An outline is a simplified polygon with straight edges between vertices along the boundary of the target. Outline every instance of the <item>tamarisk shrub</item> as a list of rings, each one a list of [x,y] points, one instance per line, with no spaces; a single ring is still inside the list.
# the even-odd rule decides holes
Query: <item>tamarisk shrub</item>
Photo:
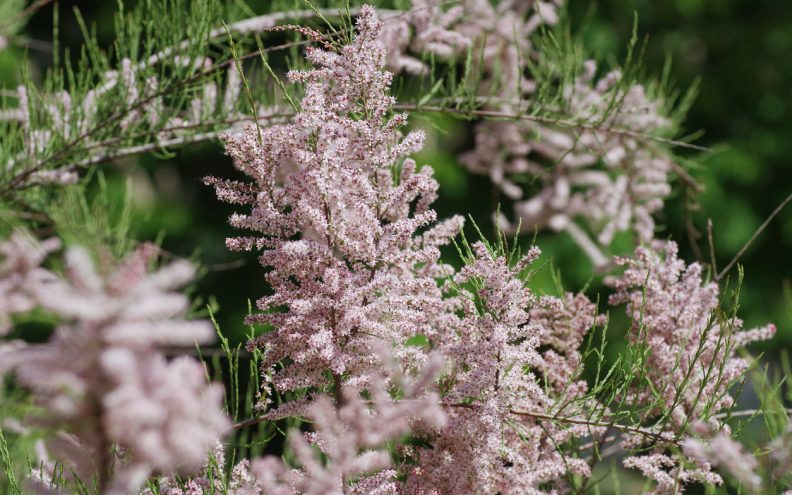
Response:
[[[736,442],[729,421],[737,389],[750,363],[742,347],[773,336],[774,325],[744,331],[740,319],[721,313],[717,283],[705,281],[702,266],[680,260],[674,242],[657,243],[652,215],[662,208],[675,165],[668,150],[656,145],[675,126],[661,97],[617,70],[600,77],[592,60],[576,75],[539,50],[537,30],[559,23],[561,1],[464,0],[455,6],[436,0],[414,0],[410,11],[389,13],[384,24],[369,5],[347,12],[357,17],[353,35],[325,36],[313,27],[278,24],[285,19],[325,18],[324,11],[273,12],[207,32],[210,36],[294,30],[308,38],[307,69],[288,72],[288,80],[304,94],[289,100],[293,113],[272,102],[253,121],[237,107],[241,88],[256,102],[236,51],[223,62],[219,43],[206,53],[188,56],[191,38],[143,57],[120,53],[76,91],[37,92],[31,84],[17,90],[17,106],[0,114],[17,132],[20,148],[9,155],[10,187],[67,186],[82,164],[164,145],[212,139],[197,130],[235,129],[223,137],[227,153],[247,180],[205,179],[221,200],[242,207],[229,224],[247,232],[225,241],[231,250],[257,250],[269,290],[246,320],[256,332],[249,342],[256,415],[231,425],[222,410],[222,388],[207,382],[206,369],[190,358],[167,359],[162,348],[205,344],[214,334],[207,322],[185,320],[189,299],[177,291],[196,275],[191,264],[178,260],[151,271],[159,250],[146,243],[120,260],[75,246],[65,250],[63,270],[44,268],[47,257],[61,249],[59,239],[35,241],[20,230],[0,245],[0,336],[16,336],[14,323],[31,311],[49,312],[59,325],[42,345],[17,340],[0,344],[0,373],[12,375],[36,407],[16,430],[46,429],[27,487],[33,492],[165,495],[400,494],[407,495],[587,493],[597,482],[597,463],[610,456],[646,478],[652,494],[681,493],[695,482],[718,485],[731,480],[747,492],[761,492],[790,470],[789,431],[768,444],[767,464]],[[419,167],[411,156],[423,147],[423,131],[405,131],[407,114],[394,114],[393,71],[426,77],[431,72],[424,56],[452,66],[465,57],[465,72],[476,75],[443,99],[437,84],[417,108],[501,118],[475,124],[476,147],[459,158],[471,172],[487,174],[515,211],[499,218],[498,242],[467,242],[461,216],[439,221],[433,208],[439,186],[428,166]],[[624,308],[631,323],[624,352],[609,364],[604,339],[608,319],[586,295],[557,291],[555,297],[531,289],[540,251],[535,245],[523,254],[502,235],[516,233],[519,224],[569,233],[613,287],[611,314]],[[222,445],[218,437],[262,423],[276,431],[284,418],[290,426],[282,444],[244,433]],[[608,248],[619,232],[631,232],[639,247],[630,258],[609,259]],[[109,118],[120,135],[92,141],[113,98],[125,104]],[[183,69],[193,84],[181,95],[169,69],[151,71],[158,65]],[[439,250],[452,244],[459,249],[461,267],[444,265]],[[68,152],[72,139],[95,151],[74,165]],[[239,357],[224,347],[233,374]],[[520,185],[524,178],[535,179],[536,191]],[[0,461],[9,456],[0,434]],[[591,350],[594,336],[603,335],[601,347]]]
[[[264,236],[228,239],[230,249],[262,249],[261,261],[274,294],[258,300],[258,308],[267,312],[250,316],[249,322],[268,324],[273,328],[250,343],[265,350],[265,375],[281,393],[309,387],[307,398],[267,411],[265,419],[314,412],[318,400],[324,410],[331,403],[317,394],[332,391],[337,407],[345,407],[347,390],[369,390],[371,371],[379,365],[371,347],[386,342],[405,368],[427,361],[426,352],[402,345],[417,333],[450,359],[452,370],[441,391],[450,422],[444,428],[418,428],[415,433],[430,440],[431,448],[409,448],[404,452],[409,462],[401,468],[407,479],[402,489],[409,493],[517,493],[551,483],[563,487],[566,473],[589,474],[588,465],[580,459],[565,458],[556,448],[571,438],[595,435],[595,428],[542,426],[532,419],[520,420],[519,414],[554,409],[568,417],[583,414],[585,383],[577,379],[581,360],[576,348],[586,331],[602,320],[585,297],[537,298],[518,276],[540,253],[534,248],[513,269],[504,257],[493,257],[482,244],[476,244],[467,266],[451,279],[451,269],[438,264],[438,247],[459,229],[460,221],[453,218],[417,235],[417,230],[435,220],[430,206],[438,187],[425,168],[416,173],[414,161],[404,157],[420,147],[421,134],[413,131],[401,139],[395,129],[404,122],[404,116],[387,117],[394,99],[386,93],[392,76],[384,69],[385,53],[380,40],[381,25],[372,9],[364,7],[357,22],[358,34],[350,44],[334,51],[309,48],[306,56],[317,68],[288,74],[291,81],[304,83],[306,93],[292,122],[259,130],[251,125],[240,134],[227,136],[227,149],[237,168],[255,180],[252,184],[208,178],[222,200],[252,206],[251,215],[234,214],[230,224],[259,232]],[[532,372],[531,368],[542,370],[548,391]],[[287,358],[286,365],[270,374],[271,367]],[[435,279],[446,275],[442,291]]]

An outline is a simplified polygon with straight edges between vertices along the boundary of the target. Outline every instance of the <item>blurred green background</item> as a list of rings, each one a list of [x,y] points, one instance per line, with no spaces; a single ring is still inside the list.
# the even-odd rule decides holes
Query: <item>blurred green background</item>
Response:
[[[685,132],[704,131],[697,143],[711,148],[713,152],[686,156],[696,161],[690,171],[706,188],[696,199],[701,208],[693,216],[694,225],[704,236],[696,242],[709,261],[705,223],[712,218],[715,253],[719,267],[725,266],[769,214],[792,190],[792,43],[792,3],[780,0],[603,0],[599,2],[570,1],[569,13],[576,30],[582,31],[587,49],[608,65],[623,61],[636,14],[639,35],[647,40],[643,64],[646,74],[659,75],[667,58],[673,61],[671,77],[681,89],[700,81],[700,91],[687,120]],[[234,209],[215,200],[213,192],[199,183],[203,175],[233,176],[234,172],[220,145],[207,143],[166,156],[144,156],[104,166],[114,196],[121,197],[128,185],[133,200],[135,233],[138,239],[163,239],[163,248],[181,256],[195,256],[207,269],[196,290],[205,302],[214,301],[219,322],[226,333],[241,340],[245,330],[241,323],[249,303],[266,291],[254,254],[228,253],[222,239],[233,234],[225,219]],[[741,294],[742,316],[748,327],[774,321],[780,330],[777,338],[759,349],[775,354],[792,343],[792,206],[781,213],[741,259],[746,274]],[[484,226],[488,225],[491,189],[486,178],[469,176],[455,163],[455,154],[472,146],[469,124],[446,119],[435,121],[413,119],[414,125],[441,130],[431,136],[418,162],[433,164],[442,186],[438,210],[441,217],[460,212],[469,212]],[[114,2],[98,1],[59,2],[62,47],[75,51],[82,39],[71,9],[77,6],[89,22],[95,23],[100,40],[112,43]],[[567,238],[543,234],[537,241],[560,274],[567,289],[578,290],[589,281],[590,265]],[[682,192],[678,187],[658,222],[665,230],[660,235],[677,239],[687,260],[696,259],[685,227]],[[23,49],[15,48],[0,52],[0,80],[5,91],[16,87]],[[20,35],[34,40],[52,40],[52,4],[40,10]],[[35,71],[52,63],[45,43],[28,53]],[[536,280],[541,289],[551,289],[549,269]],[[246,4],[258,13],[266,9],[267,1],[250,1]]]

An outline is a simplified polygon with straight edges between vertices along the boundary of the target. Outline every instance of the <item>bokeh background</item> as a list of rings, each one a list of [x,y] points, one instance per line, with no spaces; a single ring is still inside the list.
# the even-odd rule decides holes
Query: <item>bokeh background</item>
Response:
[[[699,93],[684,125],[687,133],[702,132],[696,143],[712,149],[707,153],[681,153],[691,173],[706,189],[695,198],[698,208],[690,218],[702,237],[695,241],[708,262],[707,220],[712,219],[714,248],[718,266],[724,267],[772,211],[792,189],[792,3],[780,0],[602,0],[598,2],[570,1],[569,14],[574,29],[582,33],[587,49],[608,67],[624,59],[636,16],[640,38],[646,42],[642,65],[647,75],[659,74],[668,60],[672,61],[671,78],[681,90],[698,83]],[[232,176],[232,167],[218,144],[205,144],[166,155],[146,155],[103,166],[112,196],[122,198],[127,190],[132,198],[134,234],[140,240],[161,240],[164,249],[180,256],[192,256],[203,264],[206,271],[195,290],[203,304],[212,303],[223,331],[236,340],[242,340],[245,330],[241,322],[248,311],[248,303],[266,290],[254,256],[227,252],[222,239],[233,234],[225,220],[233,209],[218,202],[200,180],[204,175]],[[780,330],[776,339],[757,348],[774,360],[792,343],[792,207],[787,208],[768,227],[740,260],[746,270],[739,303],[747,327],[774,321]],[[472,146],[470,125],[461,121],[413,119],[413,123],[433,131],[419,162],[433,164],[441,184],[441,198],[437,206],[440,216],[467,211],[484,227],[488,226],[492,189],[485,178],[468,176],[455,162],[456,153]],[[114,2],[98,0],[54,3],[36,12],[18,40],[34,40],[28,53],[35,77],[51,63],[52,17],[56,4],[61,18],[60,42],[63,49],[77,51],[82,38],[71,9],[77,7],[95,28],[102,43],[112,44]],[[590,283],[590,265],[568,238],[542,234],[537,241],[552,262],[536,282],[540,290],[551,290],[550,268],[559,269],[566,289],[577,290]],[[688,261],[697,258],[686,227],[684,193],[678,187],[658,222],[664,230],[661,235],[676,239]],[[17,47],[0,52],[0,79],[3,89],[13,89],[20,80],[19,68],[25,51]],[[246,1],[254,12],[266,11],[267,1]]]

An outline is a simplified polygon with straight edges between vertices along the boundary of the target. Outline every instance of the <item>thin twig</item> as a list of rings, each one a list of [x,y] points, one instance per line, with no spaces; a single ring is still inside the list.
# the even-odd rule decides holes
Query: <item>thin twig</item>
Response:
[[[206,266],[206,269],[211,272],[218,272],[229,271],[237,269],[246,266],[247,261],[242,259],[222,263],[218,263]]]
[[[85,159],[71,166],[73,168],[81,168],[90,165],[106,162],[118,158],[135,155],[157,150],[182,146],[217,139],[228,130],[212,131],[204,133],[186,136],[126,147],[119,150]]]
[[[601,428],[611,428],[626,432],[643,435],[654,439],[661,442],[672,442],[672,440],[665,438],[660,432],[647,428],[625,425],[613,422],[609,422],[605,423],[581,419],[566,417],[557,417],[552,415],[541,413],[511,410],[510,413],[519,416],[529,417],[543,421],[549,421],[572,424],[583,425]]]
[[[252,417],[233,424],[230,428],[231,431],[241,430],[255,425],[268,420],[266,418],[258,417]]]
[[[217,140],[223,135],[233,131],[234,127],[230,126],[218,130],[157,141],[123,148],[85,159],[67,168],[74,169],[100,163],[104,163],[114,159],[149,152],[158,149],[176,148],[185,145]],[[238,118],[209,122],[204,125],[180,126],[165,128],[157,132],[165,134],[182,130],[187,130],[199,127],[210,127],[221,124],[236,124],[242,122],[250,122],[254,119],[251,115]],[[285,115],[271,114],[259,115],[259,119],[272,123],[276,123],[284,119]],[[86,149],[101,148],[108,148],[118,141],[118,138],[93,145]]]
[[[523,120],[535,122],[557,127],[590,130],[628,136],[643,139],[651,140],[678,147],[686,148],[704,152],[710,151],[710,149],[702,146],[696,145],[673,139],[650,135],[627,129],[609,126],[596,125],[572,120],[540,116],[521,113],[476,109],[461,109],[429,105],[403,104],[395,104],[393,109],[398,110],[418,112],[441,113],[453,114],[470,117],[485,117],[512,120]]]
[[[705,189],[703,185],[701,184],[692,176],[680,165],[674,162],[671,162],[671,166],[675,174],[679,176],[682,181],[687,185],[696,193],[702,193]]]
[[[720,281],[723,277],[743,255],[754,241],[767,227],[770,223],[792,200],[792,193],[790,193],[773,211],[760,226],[746,243],[742,247],[735,256],[721,272],[717,273],[715,279]]]
[[[602,445],[606,444],[615,440],[620,436],[616,434],[609,436],[603,436],[601,440],[595,441],[591,441],[584,444],[578,446],[579,450],[585,450],[592,449],[596,447],[600,449]]]
[[[29,48],[40,52],[51,53],[53,52],[54,46],[51,42],[19,36],[11,36],[7,37],[10,43],[21,48]]]
[[[747,409],[749,410],[744,410],[729,412],[725,412],[716,414],[711,416],[718,419],[729,418],[743,417],[750,416],[768,414],[777,414],[784,413],[792,417],[792,409],[784,409],[781,411],[766,411],[759,409]]]
[[[0,30],[4,29],[11,25],[15,22],[34,13],[41,8],[48,4],[54,0],[38,0],[20,12],[0,22]]]
[[[707,218],[707,238],[709,250],[711,266],[714,273],[718,273],[716,257],[715,254],[713,230],[713,223],[711,218]]]
[[[674,441],[663,436],[660,432],[647,428],[619,424],[614,422],[605,423],[568,417],[562,417],[543,413],[514,410],[510,410],[510,414],[521,417],[529,417],[541,421],[546,421],[569,424],[584,425],[600,428],[605,428],[609,427],[617,430],[641,435],[650,437],[659,442],[668,443],[675,443]],[[252,417],[236,423],[231,426],[231,430],[236,430],[251,426],[261,422],[268,421],[266,417]],[[444,407],[451,408],[466,408],[473,409],[478,406],[474,404],[453,403],[455,404],[440,404]]]
[[[577,244],[588,256],[594,265],[595,270],[601,270],[609,264],[609,259],[602,252],[599,248],[581,228],[574,222],[569,220],[563,230],[567,232]]]
[[[698,262],[703,263],[704,257],[698,244],[701,235],[696,228],[693,219],[693,213],[701,209],[695,198],[695,193],[691,193],[691,190],[687,184],[683,184],[683,189],[682,193],[683,199],[683,218],[688,239],[690,246],[695,258]]]

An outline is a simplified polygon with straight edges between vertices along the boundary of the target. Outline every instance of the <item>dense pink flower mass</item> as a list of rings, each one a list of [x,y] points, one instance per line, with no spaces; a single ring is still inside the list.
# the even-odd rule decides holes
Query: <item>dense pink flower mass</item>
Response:
[[[308,38],[307,69],[288,72],[289,81],[303,91],[303,98],[288,98],[295,112],[224,135],[227,153],[246,181],[206,177],[220,200],[242,207],[228,222],[247,234],[225,240],[231,250],[257,250],[267,286],[248,320],[256,332],[246,353],[231,351],[227,339],[211,368],[187,356],[171,358],[164,353],[207,343],[215,334],[209,322],[185,319],[191,302],[180,290],[196,276],[193,265],[180,259],[153,268],[161,249],[145,243],[119,260],[102,247],[95,253],[74,245],[49,270],[46,259],[62,249],[59,239],[38,241],[19,230],[0,244],[0,338],[21,337],[0,343],[0,376],[33,405],[23,421],[2,418],[15,437],[46,432],[36,444],[37,463],[26,471],[28,489],[41,494],[164,495],[556,495],[596,491],[598,463],[611,456],[648,480],[644,488],[656,494],[682,493],[690,483],[734,484],[751,493],[783,483],[792,463],[792,427],[768,444],[764,461],[738,443],[730,426],[736,391],[750,364],[743,347],[774,335],[774,325],[749,330],[720,307],[718,284],[705,280],[703,266],[679,259],[676,243],[654,241],[653,215],[670,191],[671,158],[646,137],[673,128],[654,92],[614,71],[597,80],[593,61],[567,81],[549,66],[558,94],[548,111],[565,122],[522,112],[536,89],[530,69],[558,62],[542,60],[530,35],[559,21],[561,0],[463,0],[456,6],[436,0],[413,0],[411,11],[392,14],[384,25],[370,6],[361,7],[351,36],[326,36],[312,28],[276,23],[285,18],[324,17],[321,10],[271,14],[237,23],[237,32],[294,30]],[[411,156],[424,145],[422,131],[403,132],[408,117],[394,112],[391,69],[425,76],[428,69],[418,54],[430,54],[452,65],[464,55],[477,76],[479,115],[530,117],[476,124],[476,148],[461,158],[469,170],[486,174],[515,205],[513,217],[525,227],[569,232],[598,266],[624,271],[604,279],[613,289],[610,305],[624,305],[629,321],[625,349],[612,359],[613,345],[606,341],[608,319],[585,294],[564,293],[556,273],[557,297],[541,292],[540,248],[505,239],[518,228],[503,216],[493,243],[483,235],[469,243],[458,215],[439,222],[433,208],[439,186],[428,166],[419,167]],[[120,129],[201,122],[219,109],[217,81],[206,83],[186,114],[163,122],[165,100],[143,64],[121,57],[118,70],[105,73],[105,92],[117,87],[128,111],[119,115]],[[19,89],[19,114],[32,157],[54,137],[71,138],[96,119],[95,92],[85,95],[86,115],[72,119],[72,95],[37,96],[53,127],[33,130],[27,88]],[[631,258],[608,259],[606,249],[621,231],[632,231],[639,247]],[[206,378],[230,370],[229,409],[257,413],[232,425],[223,410],[224,389]],[[25,324],[45,316],[57,325],[46,343],[29,343]],[[32,172],[26,186],[70,182],[70,167]],[[234,119],[242,76],[231,72],[221,108]],[[172,55],[174,64],[213,70],[213,61],[166,52],[148,58],[150,64]],[[439,251],[450,244],[457,248],[459,267],[443,264]],[[539,192],[527,200],[519,179],[533,177]],[[250,359],[251,380],[239,378],[239,359]],[[6,436],[0,436],[0,460],[7,462]]]
[[[430,387],[444,362],[438,354],[428,358],[426,367],[415,382],[403,384],[403,395],[400,400],[394,402],[387,390],[388,383],[398,383],[398,370],[391,370],[390,378],[378,372],[369,377],[368,401],[362,401],[356,388],[344,386],[342,406],[335,405],[327,396],[317,399],[309,408],[308,415],[314,422],[315,432],[304,435],[292,432],[289,437],[289,443],[301,467],[298,471],[289,469],[278,459],[273,457],[253,461],[252,468],[264,493],[297,493],[309,495],[339,494],[344,493],[357,495],[398,493],[397,471],[391,468],[391,456],[383,447],[387,441],[395,441],[407,433],[417,421],[428,427],[441,427],[446,419],[435,394],[425,392]],[[312,445],[316,446],[329,460],[324,464],[318,460]]]
[[[723,481],[720,476],[710,471],[711,465],[707,463],[701,463],[702,467],[686,468],[682,467],[682,461],[678,457],[654,452],[646,455],[626,457],[622,463],[625,467],[637,470],[646,478],[657,482],[654,490],[645,495],[660,495],[684,493],[684,485],[695,482],[699,482],[720,485]]]
[[[413,0],[411,9],[403,14],[388,18],[382,33],[382,39],[388,55],[388,68],[395,72],[404,71],[415,74],[423,74],[429,71],[425,59],[430,55],[443,59],[465,56],[467,50],[472,48],[477,69],[481,69],[483,81],[481,91],[501,90],[500,97],[517,98],[531,91],[535,86],[525,77],[524,70],[527,60],[536,51],[531,43],[531,35],[544,25],[557,24],[561,0],[505,0],[496,5],[486,0],[464,0],[447,8],[447,3],[440,0]]]
[[[49,240],[42,246],[31,243],[24,259],[18,250],[23,238],[19,232],[2,246],[6,262],[25,259],[29,264],[16,263],[18,270],[4,273],[1,282],[24,281],[15,290],[30,297],[29,304],[17,305],[17,309],[40,307],[55,314],[62,323],[47,343],[6,347],[2,357],[2,371],[13,371],[18,382],[31,392],[39,411],[27,419],[31,426],[50,428],[59,432],[47,440],[42,455],[42,470],[33,481],[39,490],[46,490],[57,469],[86,482],[98,476],[105,494],[124,494],[139,487],[153,471],[169,472],[199,468],[209,448],[226,429],[228,423],[222,411],[223,389],[206,383],[204,368],[196,361],[185,358],[168,362],[157,348],[164,345],[189,346],[212,339],[213,331],[208,322],[180,319],[188,308],[188,298],[172,291],[192,280],[195,271],[189,262],[177,261],[149,274],[148,266],[155,254],[153,246],[143,245],[117,265],[104,263],[99,271],[87,251],[76,246],[65,253],[65,279],[37,266],[57,244]],[[112,467],[112,481],[105,477]]]
[[[594,306],[584,297],[567,296],[566,300],[535,296],[519,277],[540,253],[535,247],[513,266],[502,256],[497,256],[481,243],[475,243],[467,264],[453,279],[463,315],[455,332],[448,335],[440,347],[454,363],[450,375],[443,380],[443,401],[448,409],[448,424],[442,429],[426,432],[431,448],[416,448],[417,463],[406,482],[406,493],[548,493],[547,488],[563,489],[568,472],[588,476],[589,468],[585,461],[563,455],[557,448],[576,437],[586,437],[597,433],[597,429],[584,426],[566,428],[538,421],[535,415],[554,412],[563,417],[575,417],[585,413],[574,401],[586,392],[586,383],[578,380],[580,360],[577,346],[585,333],[598,323]]]
[[[207,495],[220,492],[230,495],[366,495],[375,494],[382,495],[399,493],[398,472],[386,447],[395,444],[418,423],[426,427],[442,427],[445,421],[445,413],[441,407],[437,395],[429,390],[444,364],[443,357],[436,353],[429,356],[426,365],[414,379],[404,376],[399,364],[390,359],[387,350],[380,349],[379,353],[385,368],[369,375],[365,401],[356,388],[347,382],[341,394],[343,399],[341,406],[325,396],[317,399],[306,410],[306,415],[313,423],[313,432],[304,433],[294,430],[289,433],[287,440],[298,466],[290,468],[280,457],[272,456],[242,461],[234,467],[225,483],[215,470],[206,469],[204,476],[191,479],[181,487],[173,478],[161,480],[160,495]],[[222,466],[224,462],[223,451],[219,449],[213,455],[213,464]],[[401,397],[396,401],[387,390],[396,384],[401,389]]]
[[[256,303],[263,312],[250,317],[251,322],[268,324],[275,328],[251,343],[266,350],[264,367],[272,367],[288,356],[291,364],[273,374],[274,387],[281,392],[310,387],[320,391],[330,386],[339,387],[342,380],[364,386],[369,371],[379,365],[372,346],[386,341],[400,355],[410,354],[420,361],[420,354],[402,344],[418,333],[433,339],[435,330],[442,327],[443,299],[434,277],[440,275],[439,249],[462,225],[456,217],[421,233],[437,216],[430,207],[438,186],[429,167],[417,168],[415,162],[405,156],[421,148],[423,133],[415,130],[402,137],[397,129],[405,124],[405,115],[388,115],[395,99],[387,94],[392,75],[384,69],[385,53],[378,39],[382,25],[371,8],[364,7],[357,22],[358,33],[353,42],[337,51],[308,48],[307,57],[317,68],[289,73],[290,80],[304,85],[305,93],[300,110],[291,123],[262,129],[260,141],[255,126],[227,138],[227,151],[234,159],[237,167],[255,181],[249,184],[208,178],[222,200],[253,206],[250,214],[236,214],[230,219],[233,226],[256,231],[261,236],[228,239],[230,249],[262,248],[261,264],[272,269],[265,275],[274,292]]]
[[[655,236],[653,214],[662,208],[664,199],[670,194],[669,174],[674,166],[668,153],[644,137],[663,133],[671,128],[672,122],[663,115],[662,101],[652,97],[642,84],[624,85],[622,73],[615,69],[596,81],[596,63],[590,60],[584,63],[582,74],[563,89],[551,120],[558,119],[559,125],[546,125],[517,119],[480,122],[476,127],[476,144],[473,150],[462,155],[459,160],[472,172],[488,175],[510,200],[514,200],[514,221],[502,216],[499,220],[504,231],[513,232],[519,221],[526,230],[549,229],[568,232],[598,267],[610,261],[603,251],[619,232],[632,231],[640,242],[647,242]],[[560,1],[503,1],[494,6],[490,1],[467,0],[446,9],[438,0],[413,0],[412,10],[388,19],[382,36],[387,49],[389,69],[423,74],[429,69],[419,56],[428,54],[445,60],[472,50],[472,63],[482,79],[477,88],[485,109],[508,115],[524,113],[536,88],[529,69],[531,60],[542,56],[532,44],[532,35],[542,26],[552,26],[558,22]],[[528,198],[519,183],[536,179],[541,188]]]
[[[737,480],[750,491],[754,492],[761,488],[761,479],[755,472],[758,465],[758,460],[745,450],[742,445],[731,437],[729,429],[721,431],[707,439],[687,438],[682,445],[685,455],[706,467],[710,465],[721,469]]]
[[[639,242],[647,242],[654,238],[653,214],[662,208],[664,198],[670,194],[669,175],[673,165],[667,153],[642,136],[660,133],[671,127],[671,121],[662,115],[661,102],[651,98],[642,85],[634,84],[624,88],[621,71],[613,71],[595,81],[596,64],[588,60],[581,75],[564,90],[558,116],[568,124],[557,126],[541,125],[528,121],[491,121],[477,124],[475,149],[460,158],[472,172],[487,174],[514,203],[514,221],[500,220],[505,230],[513,232],[518,221],[527,230],[551,228],[556,231],[567,231],[597,266],[609,261],[602,252],[619,232],[632,231]],[[528,177],[537,177],[540,188],[531,198],[524,199],[524,192],[516,181]],[[593,240],[586,230],[594,234]]]
[[[307,57],[317,68],[289,74],[291,80],[306,85],[300,110],[291,123],[262,129],[260,140],[256,127],[227,138],[227,150],[238,168],[254,180],[251,184],[208,178],[222,200],[252,206],[251,215],[234,215],[231,224],[258,232],[261,236],[228,239],[231,249],[263,248],[261,259],[274,293],[259,300],[258,307],[265,311],[249,319],[272,327],[252,343],[265,349],[265,370],[288,358],[284,366],[271,374],[277,391],[334,389],[337,408],[352,400],[343,394],[372,387],[371,372],[380,364],[374,349],[385,342],[405,368],[415,368],[429,357],[423,348],[403,344],[417,334],[450,359],[451,371],[441,381],[441,395],[449,420],[445,427],[417,424],[414,433],[427,440],[429,447],[408,447],[403,454],[411,461],[401,467],[405,493],[544,493],[547,486],[562,487],[567,473],[589,474],[587,462],[560,454],[558,447],[574,438],[599,434],[597,427],[543,424],[532,415],[553,411],[567,418],[584,415],[586,384],[579,377],[582,362],[577,348],[588,330],[603,322],[585,296],[539,297],[527,289],[521,275],[540,253],[535,247],[514,266],[479,243],[463,269],[456,275],[438,263],[439,249],[462,226],[459,219],[450,219],[422,233],[417,231],[435,220],[430,206],[438,188],[426,167],[419,172],[407,155],[420,147],[421,135],[415,131],[402,138],[395,129],[405,121],[403,116],[388,117],[393,100],[387,93],[391,75],[384,70],[384,53],[379,34],[382,27],[371,9],[364,6],[357,24],[359,33],[350,44],[336,51],[309,49]],[[269,418],[331,410],[331,402],[321,397],[311,400],[290,402],[267,414]],[[319,469],[309,469],[304,483],[321,483]]]
[[[742,322],[735,318],[728,319],[717,314],[719,287],[714,283],[703,283],[702,268],[697,262],[689,265],[677,257],[677,245],[668,241],[660,251],[642,247],[636,250],[635,258],[617,260],[628,268],[614,283],[616,292],[610,299],[611,304],[627,303],[627,310],[633,322],[633,329],[628,338],[634,343],[646,343],[651,351],[647,359],[647,373],[654,386],[654,392],[648,389],[638,391],[629,399],[637,403],[648,403],[655,392],[663,397],[665,406],[669,408],[671,423],[678,427],[700,418],[705,410],[716,412],[731,406],[734,400],[728,393],[728,387],[741,377],[750,364],[746,359],[735,356],[735,350],[751,342],[769,339],[775,332],[775,325],[742,331]]]
[[[731,386],[741,379],[750,364],[747,360],[735,355],[737,349],[751,342],[769,339],[775,332],[775,325],[770,325],[750,330],[741,330],[742,322],[736,318],[729,318],[718,313],[718,285],[702,281],[702,266],[696,263],[688,265],[677,257],[677,245],[668,241],[661,249],[637,248],[634,258],[617,260],[628,268],[614,283],[616,292],[610,299],[611,304],[626,303],[628,313],[633,321],[633,327],[628,339],[634,345],[646,345],[649,350],[645,365],[646,378],[652,386],[635,387],[625,399],[628,404],[640,406],[660,404],[643,412],[644,417],[651,419],[663,418],[661,425],[670,438],[684,433],[691,425],[705,425],[699,428],[719,430],[720,426],[713,415],[732,407],[734,399],[729,392]],[[720,478],[709,472],[711,465],[700,460],[709,458],[712,464],[729,466],[734,463],[727,458],[718,459],[703,454],[708,451],[699,440],[687,442],[687,453],[696,451],[699,466],[693,470],[685,470],[675,458],[658,451],[649,455],[625,458],[625,466],[639,469],[644,475],[658,481],[658,493],[671,493],[679,489],[680,483],[695,481],[717,482]],[[718,435],[707,441],[711,445],[725,442]]]

